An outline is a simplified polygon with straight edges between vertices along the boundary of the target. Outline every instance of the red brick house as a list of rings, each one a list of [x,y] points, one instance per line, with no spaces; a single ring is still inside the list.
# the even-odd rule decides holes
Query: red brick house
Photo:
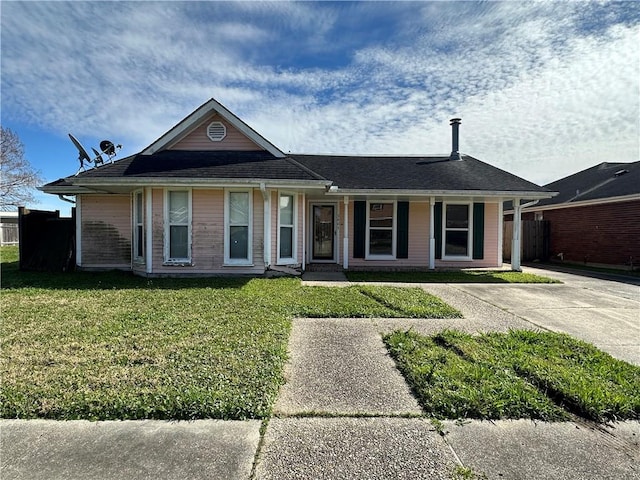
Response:
[[[552,259],[575,263],[633,268],[640,267],[640,161],[628,163],[603,163],[545,185],[547,189],[559,192],[556,197],[540,200],[537,204],[523,209],[522,220],[544,220],[550,222],[550,252]],[[510,205],[505,205],[505,220],[510,220],[511,209]]]

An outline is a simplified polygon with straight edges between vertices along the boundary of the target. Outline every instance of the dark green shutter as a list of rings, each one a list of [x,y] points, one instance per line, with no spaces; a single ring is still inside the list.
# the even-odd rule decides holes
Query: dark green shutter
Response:
[[[434,214],[435,254],[435,259],[442,259],[442,222],[443,206],[442,202],[436,202],[434,206]]]
[[[409,227],[409,202],[403,201],[397,202],[397,245],[396,258],[402,258],[400,259],[408,258]]]
[[[484,207],[485,207],[484,203],[473,203],[473,234],[472,259],[484,259]]]
[[[366,219],[366,201],[354,201],[354,227],[353,240],[354,244],[353,249],[353,254],[354,258],[364,258],[365,256]]]

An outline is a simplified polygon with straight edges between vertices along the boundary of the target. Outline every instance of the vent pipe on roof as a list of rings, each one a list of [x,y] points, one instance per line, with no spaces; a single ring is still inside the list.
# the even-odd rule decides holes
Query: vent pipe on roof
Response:
[[[449,160],[461,160],[461,156],[459,152],[459,126],[461,122],[461,118],[452,118],[450,122],[452,129],[452,151]]]

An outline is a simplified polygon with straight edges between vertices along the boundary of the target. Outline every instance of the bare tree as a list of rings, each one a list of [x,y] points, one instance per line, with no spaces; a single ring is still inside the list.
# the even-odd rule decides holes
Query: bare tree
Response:
[[[11,129],[0,126],[0,209],[4,211],[18,207],[34,201],[33,189],[42,182],[39,171],[35,170],[24,156],[24,146],[19,137]]]

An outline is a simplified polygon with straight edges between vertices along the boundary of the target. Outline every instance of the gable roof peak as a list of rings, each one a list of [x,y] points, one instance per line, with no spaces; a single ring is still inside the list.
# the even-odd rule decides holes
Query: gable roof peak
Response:
[[[215,113],[219,115],[241,132],[252,141],[276,157],[281,158],[285,157],[284,153],[274,145],[259,134],[252,128],[215,99],[211,98],[182,120],[141,152],[142,155],[150,155],[166,148],[172,144],[183,138],[196,128],[203,120]]]

